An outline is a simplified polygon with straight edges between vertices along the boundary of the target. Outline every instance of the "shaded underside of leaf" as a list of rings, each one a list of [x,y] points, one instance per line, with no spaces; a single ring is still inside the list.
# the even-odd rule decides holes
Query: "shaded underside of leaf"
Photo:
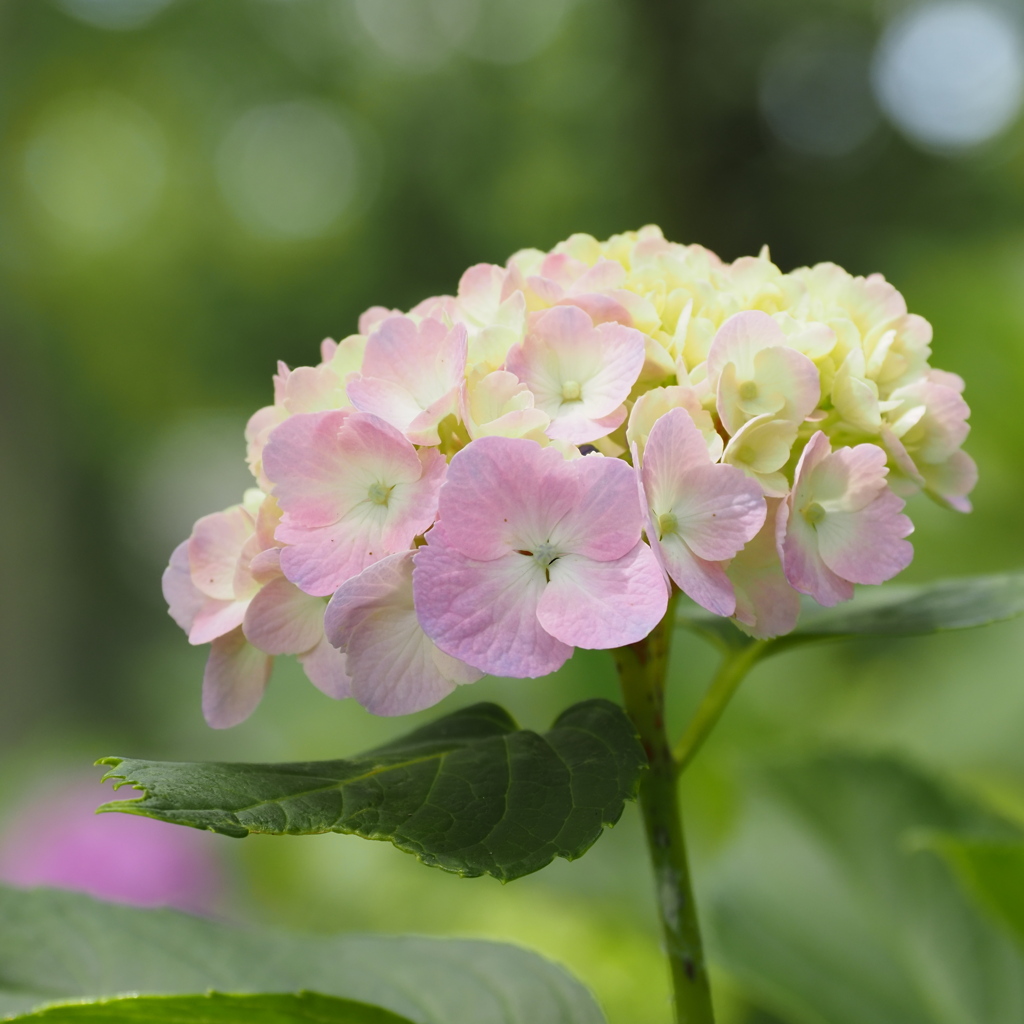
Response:
[[[831,608],[823,608],[806,598],[799,623],[791,634],[766,642],[762,657],[811,642],[856,637],[901,637],[982,626],[1024,614],[1024,572],[1009,573],[950,579],[919,585],[890,584],[858,590],[853,600]],[[695,608],[685,608],[680,614],[679,623],[732,651],[753,642],[730,621]]]
[[[22,891],[0,887],[0,1018],[70,999],[111,997],[126,993],[185,994],[214,990],[238,993],[292,993],[309,990],[384,1008],[417,1024],[603,1024],[604,1019],[592,996],[561,968],[524,949],[495,942],[370,935],[312,936],[229,926],[169,910],[146,910],[102,902],[84,895],[53,890]]]
[[[954,871],[964,885],[994,917],[1010,930],[1020,945],[1024,948],[1024,839],[1010,840],[945,835],[935,838],[935,847]]]
[[[243,1021],[247,1024],[410,1024],[410,1020],[378,1007],[314,993],[239,995],[212,992],[204,995],[166,996],[135,996],[92,1002],[54,1005],[12,1019],[43,1024],[236,1024]]]
[[[109,803],[99,810],[132,813],[239,837],[252,833],[297,835],[336,832],[389,841],[427,864],[466,876],[488,874],[506,882],[544,867],[557,856],[571,860],[582,855],[621,815],[625,800],[634,798],[646,759],[631,723],[619,706],[604,700],[588,700],[565,711],[544,736],[518,727],[505,710],[488,703],[461,710],[368,753],[346,760],[281,764],[178,763],[109,758],[101,762],[112,767],[105,776],[144,790],[142,799]]]
[[[833,754],[783,766],[761,766],[757,773],[759,795],[740,836],[724,862],[708,909],[717,951],[725,965],[760,1002],[794,1024],[1016,1024],[1024,1018],[1024,955],[1004,930],[973,900],[935,851],[934,836],[958,836],[975,844],[1019,843],[1020,831],[971,796],[894,757]]]

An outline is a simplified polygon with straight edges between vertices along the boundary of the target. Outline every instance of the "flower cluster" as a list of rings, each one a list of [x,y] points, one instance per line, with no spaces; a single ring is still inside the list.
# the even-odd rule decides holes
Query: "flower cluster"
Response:
[[[960,447],[969,431],[961,378],[929,367],[931,328],[880,275],[855,278],[833,263],[782,273],[764,252],[726,264],[706,248],[669,243],[655,226],[602,241],[577,234],[548,252],[521,250],[504,267],[481,264],[464,273],[456,295],[429,298],[407,313],[374,306],[360,317],[358,335],[323,342],[317,366],[277,370],[273,404],[254,414],[247,427],[248,460],[257,484],[240,505],[203,518],[172,556],[163,584],[172,615],[194,644],[213,642],[204,682],[204,712],[212,726],[229,726],[247,717],[262,696],[274,654],[297,654],[312,682],[333,697],[352,696],[376,714],[400,714],[424,708],[485,673],[531,678],[557,670],[576,648],[610,648],[642,640],[665,614],[672,586],[758,638],[784,634],[795,626],[801,593],[828,607],[852,597],[854,584],[879,584],[901,571],[913,557],[903,497],[918,490],[965,512],[977,469]]]

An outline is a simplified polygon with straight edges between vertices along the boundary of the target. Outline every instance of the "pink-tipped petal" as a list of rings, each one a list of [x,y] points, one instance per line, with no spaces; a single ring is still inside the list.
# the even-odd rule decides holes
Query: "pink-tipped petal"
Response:
[[[286,576],[309,594],[323,596],[332,593],[342,582],[389,554],[405,549],[432,524],[447,463],[436,450],[418,452],[397,429],[375,416],[355,412],[341,421],[329,419],[337,414],[327,413],[293,418],[276,431],[267,449],[270,469],[278,478],[275,494],[285,512],[275,537],[287,546],[281,553],[281,567]],[[309,444],[321,449],[319,457],[307,454]]]
[[[204,717],[211,728],[224,729],[239,724],[251,715],[261,700],[268,681],[273,659],[247,642],[240,627],[230,633],[214,641],[204,674],[202,704]]]
[[[652,539],[651,545],[673,581],[685,594],[708,611],[721,616],[732,616],[735,610],[736,601],[733,587],[722,564],[697,557],[678,534],[672,534],[660,540]]]
[[[618,428],[626,419],[627,411],[624,403],[608,415],[596,419],[577,413],[569,413],[552,420],[547,429],[547,435],[552,439],[564,441],[576,445],[590,443],[608,435]]]
[[[247,607],[248,601],[221,601],[207,598],[193,620],[189,635],[189,643],[193,645],[202,645],[231,632],[241,626]]]
[[[570,656],[573,649],[544,631],[537,618],[537,607],[546,583],[545,575],[532,558],[514,552],[488,561],[475,561],[452,546],[445,531],[437,526],[428,537],[428,545],[416,552],[413,584],[416,612],[424,632],[446,653],[488,674],[534,678],[556,671]]]
[[[424,410],[409,391],[394,381],[379,378],[361,377],[350,381],[347,386],[347,394],[354,406],[362,412],[377,416],[391,424],[404,433]]]
[[[332,646],[322,635],[320,640],[311,650],[299,655],[298,659],[308,679],[324,694],[334,699],[343,699],[351,696],[351,680],[347,672],[346,655]]]
[[[784,575],[775,540],[776,518],[781,501],[775,500],[769,501],[769,515],[761,531],[731,560],[727,571],[735,589],[736,603],[735,617],[745,632],[757,639],[767,639],[787,634],[795,628],[800,612],[799,593],[790,586]]]
[[[812,597],[822,606],[830,607],[852,598],[854,591],[852,583],[840,577],[827,566],[819,554],[817,533],[814,527],[807,523],[799,512],[792,512],[785,501],[780,507],[777,520],[776,539],[786,578],[795,589]]]
[[[551,417],[548,435],[576,444],[587,443],[607,434],[625,419],[625,409],[619,411],[643,367],[645,358],[645,338],[640,332],[616,323],[602,323],[597,328],[582,309],[569,305],[548,309],[536,317],[524,341],[509,351],[505,367],[528,386],[535,398],[535,405]]]
[[[806,478],[798,473],[794,493],[801,492],[805,480],[812,491],[814,499],[828,508],[834,507],[846,510],[854,510],[864,507],[876,498],[886,486],[887,466],[887,456],[882,448],[873,444],[861,444],[856,446],[840,448],[823,459]]]
[[[227,510],[202,517],[196,523],[188,543],[189,562],[193,580],[197,588],[209,597],[221,600],[232,600],[239,596],[236,592],[236,574],[242,550],[255,531],[254,521],[247,511],[239,505]]]
[[[293,415],[273,431],[266,446],[263,459],[264,471],[275,486],[275,496],[282,508],[307,526],[325,525],[335,521],[346,508],[339,496],[338,479],[344,479],[348,455],[339,441],[339,434],[350,413],[345,410]]]
[[[962,450],[955,452],[944,462],[936,464],[922,464],[922,471],[929,495],[953,510],[963,513],[969,513],[972,509],[971,501],[967,496],[974,488],[978,479],[978,468],[972,457]]]
[[[886,488],[870,503],[857,511],[828,513],[817,528],[818,547],[823,562],[836,574],[854,583],[879,584],[891,579],[909,565],[913,557],[913,546],[905,539],[914,529],[909,517],[900,514],[906,503]]]
[[[762,526],[767,510],[760,485],[735,467],[711,462],[704,438],[686,409],[675,408],[659,418],[651,430],[645,450],[641,474],[656,535],[676,533],[700,561],[715,562],[731,558]],[[711,575],[718,579],[722,575],[712,570]]]
[[[328,608],[325,626],[333,642],[347,651],[348,669],[352,677],[352,695],[372,713],[382,715],[406,714],[433,706],[460,684],[476,681],[482,673],[440,651],[421,629],[414,608],[412,582],[413,552],[394,555],[372,566],[339,588]]]
[[[430,316],[417,323],[412,317],[396,316],[385,319],[377,328],[367,342],[360,375],[353,377],[348,384],[348,396],[356,407],[379,416],[409,435],[410,439],[419,444],[438,444],[437,423],[457,407],[459,391],[464,377],[467,355],[467,329],[460,323],[451,328]]]
[[[207,598],[197,589],[192,581],[188,553],[188,543],[187,539],[176,547],[162,576],[162,592],[168,607],[168,613],[180,628],[188,633]]]
[[[668,593],[663,574],[650,548],[640,541],[625,555],[612,561],[598,561],[572,554],[561,557],[550,566],[550,580],[538,604],[537,617],[546,632],[569,645],[592,649],[607,649],[637,642],[647,636],[664,615],[667,607]]]
[[[250,643],[265,653],[273,655],[300,654],[312,649],[323,637],[323,619],[325,604],[321,598],[309,596],[283,577],[278,577],[265,585],[248,606],[243,623],[243,632]]]
[[[762,528],[767,510],[764,495],[759,484],[734,467],[716,463],[693,470],[686,477],[687,490],[673,508],[679,533],[695,555],[704,560],[714,562],[730,559]]]
[[[402,314],[399,310],[391,309],[378,305],[369,308],[361,314],[358,320],[359,335],[368,335],[387,318]]]
[[[688,411],[683,408],[673,408],[657,419],[651,429],[644,452],[642,474],[649,500],[654,504],[673,505],[685,491],[686,474],[694,469],[710,466],[711,460],[705,440]]]

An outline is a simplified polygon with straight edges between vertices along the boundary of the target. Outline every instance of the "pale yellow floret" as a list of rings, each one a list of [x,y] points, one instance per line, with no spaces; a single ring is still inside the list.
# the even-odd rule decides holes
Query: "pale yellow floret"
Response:
[[[722,461],[738,468],[759,483],[767,496],[782,497],[788,492],[789,482],[783,471],[790,459],[792,449],[799,432],[799,424],[788,420],[774,418],[771,414],[764,414],[746,422],[729,441],[722,456]]]
[[[715,427],[712,417],[702,406],[698,388],[677,385],[652,389],[637,398],[630,413],[626,433],[627,444],[632,448],[635,444],[641,457],[653,424],[663,415],[674,408],[685,408],[704,438],[711,461],[718,461],[722,454],[723,442]]]

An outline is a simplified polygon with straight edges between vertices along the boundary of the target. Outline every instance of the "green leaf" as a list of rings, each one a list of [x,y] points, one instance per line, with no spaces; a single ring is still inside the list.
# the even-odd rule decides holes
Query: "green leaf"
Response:
[[[951,579],[921,585],[890,584],[858,590],[853,600],[828,609],[806,599],[799,623],[792,633],[765,643],[762,657],[811,642],[858,637],[903,637],[986,625],[1024,614],[1024,572]],[[729,620],[709,614],[698,608],[687,608],[680,616],[680,624],[703,635],[728,651],[742,648],[753,642]]]
[[[966,889],[1024,945],[1024,842],[1018,841],[939,836],[935,841],[935,847],[955,872]]]
[[[789,767],[759,770],[758,777],[766,786],[718,875],[708,904],[715,949],[724,965],[763,1005],[793,1024],[1014,1024],[1024,1020],[1024,952],[970,897],[933,847],[937,832],[987,843],[1020,842],[1018,829],[971,799],[910,766],[892,758],[834,754]]]
[[[312,936],[229,926],[167,910],[145,910],[100,902],[84,895],[50,890],[20,891],[0,887],[0,1018],[63,1000],[108,997],[126,993],[184,994],[214,990],[241,993],[292,993],[308,989],[386,1009],[417,1024],[603,1024],[604,1018],[589,993],[559,967],[526,950],[493,942],[370,935]]]
[[[106,775],[144,790],[143,799],[108,803],[99,810],[132,813],[239,837],[254,833],[301,835],[333,831],[389,841],[429,865],[467,876],[489,874],[505,882],[545,867],[557,856],[572,860],[582,855],[621,814],[625,800],[634,797],[647,758],[624,711],[609,701],[589,700],[564,711],[545,735],[519,729],[506,711],[492,704],[480,704],[454,713],[386,745],[349,760],[284,764],[175,763],[109,758],[99,763],[114,766]]]
[[[298,994],[229,995],[214,993],[205,995],[128,997],[94,1002],[54,1005],[13,1019],[51,1024],[174,1024],[260,1024],[411,1024],[409,1019],[366,1004],[306,992]]]

